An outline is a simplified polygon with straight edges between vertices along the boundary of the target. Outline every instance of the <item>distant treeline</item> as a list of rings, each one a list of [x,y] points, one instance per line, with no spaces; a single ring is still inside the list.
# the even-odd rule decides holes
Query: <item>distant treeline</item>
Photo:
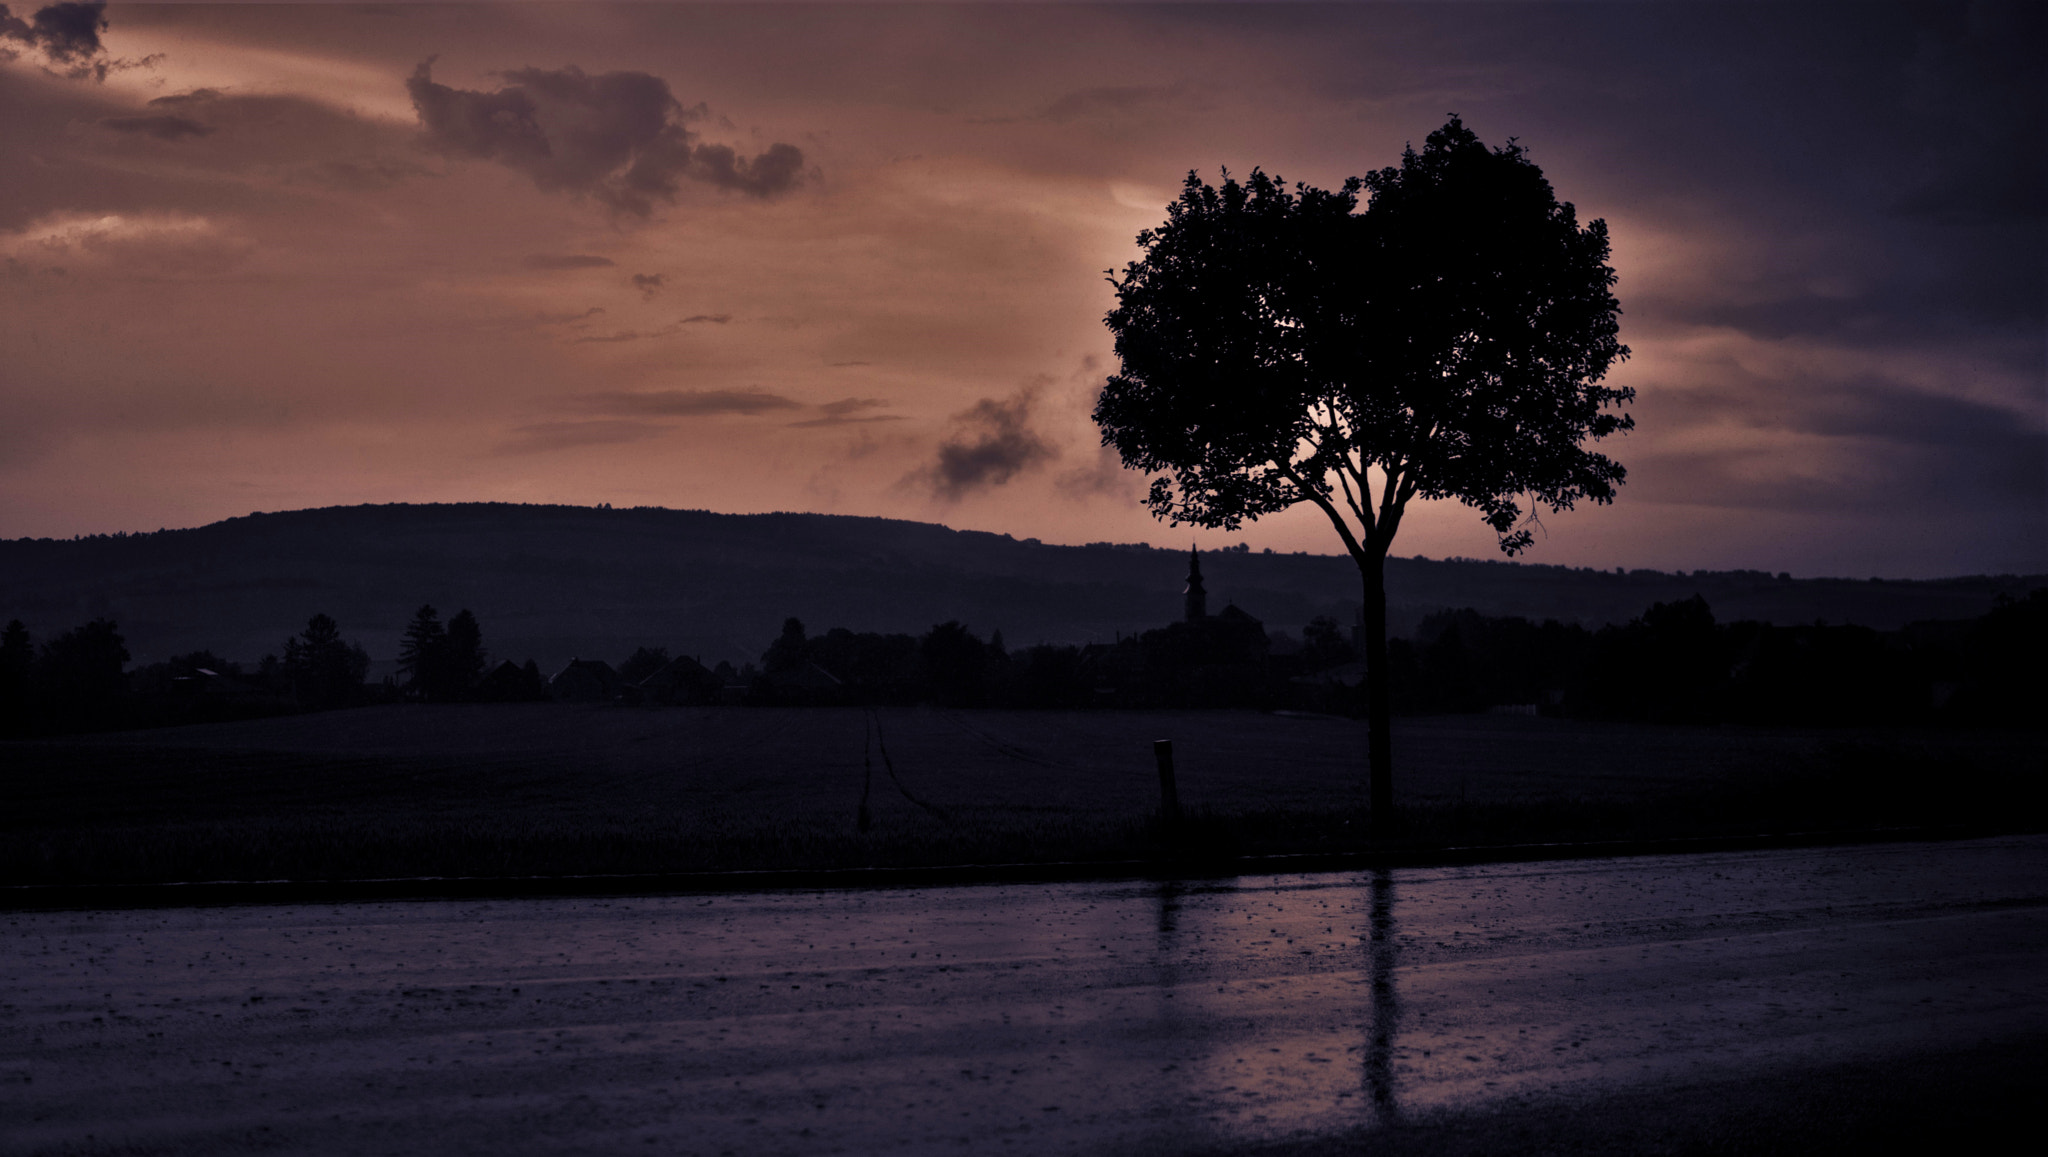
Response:
[[[547,698],[544,680],[532,661],[493,682],[485,678],[481,629],[474,616],[464,609],[444,625],[431,605],[421,607],[406,632],[396,678],[373,684],[365,681],[371,658],[361,646],[343,638],[339,624],[327,614],[315,614],[304,629],[251,669],[203,649],[131,670],[125,668],[131,656],[115,622],[101,617],[35,646],[26,625],[14,619],[0,633],[0,734],[18,736],[213,722],[398,701],[525,700]]]
[[[1522,704],[1542,714],[1655,722],[1791,725],[1975,724],[2041,726],[2048,693],[2048,587],[2017,600],[2001,598],[1991,612],[1975,620],[1916,623],[1891,632],[1850,625],[1779,626],[1755,622],[1717,623],[1704,598],[1655,604],[1638,619],[1592,631],[1573,625],[1450,612],[1429,616],[1411,639],[1396,640],[1390,649],[1395,672],[1390,688],[1398,710],[1408,713],[1474,712]]]
[[[1349,633],[1328,617],[1312,621],[1299,639],[1266,629],[1238,609],[1088,646],[1042,645],[1010,651],[998,630],[985,640],[959,622],[940,623],[919,636],[833,629],[814,635],[792,617],[755,664],[706,666],[659,646],[641,646],[618,665],[580,659],[548,677],[531,661],[490,665],[480,622],[465,608],[444,623],[432,605],[420,607],[404,634],[396,677],[367,684],[368,655],[323,613],[251,671],[205,650],[132,670],[116,623],[98,618],[37,645],[18,619],[0,632],[0,734],[17,736],[215,721],[387,702],[543,701],[764,706],[934,704],[950,707],[1291,709],[1358,715],[1363,703],[1363,670]],[[1784,725],[2041,725],[2048,688],[2048,587],[1970,620],[1920,623],[1889,632],[1848,625],[1777,626],[1755,622],[1718,623],[1703,597],[1655,604],[1635,620],[1598,629],[1460,610],[1436,613],[1390,647],[1393,704],[1401,714],[1508,712],[1649,722]]]
[[[1427,617],[1413,637],[1391,641],[1395,711],[1411,715],[1493,711],[1648,722],[1828,725],[1949,724],[2038,726],[2048,713],[2048,587],[2019,600],[2005,599],[1977,621],[1920,623],[1891,632],[1850,625],[1777,626],[1755,622],[1717,623],[1704,598],[1657,604],[1626,624],[1599,628],[1449,610]],[[939,703],[952,706],[1295,709],[1362,714],[1364,673],[1351,637],[1329,618],[1314,620],[1298,640],[1267,633],[1232,607],[1221,615],[1087,647],[1041,646],[1006,652],[999,633],[985,643],[957,623],[942,624],[923,636],[858,634],[838,628],[814,638],[793,618],[765,656],[751,699],[758,702]]]

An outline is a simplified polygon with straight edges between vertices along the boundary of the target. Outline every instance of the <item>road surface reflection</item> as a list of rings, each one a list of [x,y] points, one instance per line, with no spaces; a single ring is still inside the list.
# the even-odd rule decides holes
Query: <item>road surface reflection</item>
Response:
[[[1958,843],[1158,883],[1111,883],[645,898],[6,914],[0,954],[0,1150],[278,1147],[313,1153],[618,1151],[647,1144],[662,1152],[1175,1151],[1369,1127],[1453,1108],[1905,1052],[2048,1031],[2048,837]]]

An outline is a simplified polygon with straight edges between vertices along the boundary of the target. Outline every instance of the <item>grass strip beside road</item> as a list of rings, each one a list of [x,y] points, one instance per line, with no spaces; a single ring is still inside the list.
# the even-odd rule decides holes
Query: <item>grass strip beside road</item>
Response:
[[[391,880],[683,879],[739,872],[768,874],[1039,873],[1161,864],[1179,871],[1234,871],[1262,856],[1341,864],[1364,848],[1361,724],[1242,713],[884,711],[892,757],[906,789],[939,809],[920,808],[876,774],[871,831],[857,830],[865,720],[859,711],[457,705],[391,707],[0,747],[0,885],[77,888],[201,881],[293,881],[302,885]],[[1830,732],[1651,727],[1499,717],[1404,720],[1396,734],[1403,830],[1372,850],[1379,856],[1441,856],[1447,849],[1722,840],[1799,832],[1824,838],[1879,829],[2039,830],[2047,773],[2038,736],[2015,733]],[[1161,827],[1150,742],[1173,737],[1186,820],[1176,832]]]

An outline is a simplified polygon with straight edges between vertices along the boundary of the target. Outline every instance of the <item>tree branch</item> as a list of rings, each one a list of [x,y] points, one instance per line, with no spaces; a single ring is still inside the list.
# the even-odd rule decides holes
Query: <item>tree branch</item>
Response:
[[[1366,557],[1365,552],[1353,530],[1345,521],[1341,511],[1324,495],[1315,489],[1306,485],[1291,465],[1276,463],[1281,473],[1296,485],[1297,492],[1319,507],[1331,521],[1341,539],[1355,560],[1362,560]]]

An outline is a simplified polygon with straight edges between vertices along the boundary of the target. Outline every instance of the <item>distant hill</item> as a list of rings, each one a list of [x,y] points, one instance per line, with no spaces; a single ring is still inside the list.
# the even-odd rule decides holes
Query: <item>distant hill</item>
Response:
[[[394,659],[403,627],[423,601],[449,615],[466,606],[478,615],[492,656],[558,666],[574,656],[618,660],[642,644],[734,663],[758,658],[789,615],[816,632],[833,626],[916,633],[953,618],[983,634],[1000,628],[1008,645],[1104,640],[1179,616],[1186,554],[1134,545],[1060,546],[909,521],[810,514],[727,515],[701,511],[486,504],[398,505],[255,514],[193,529],[75,539],[0,541],[0,619],[21,618],[39,642],[99,615],[117,620],[137,664],[203,648],[245,662],[275,651],[315,613],[330,614],[383,665]],[[1780,578],[1761,572],[1625,573],[1487,561],[1393,559],[1388,572],[1391,628],[1402,635],[1434,609],[1471,607],[1487,614],[1577,621],[1589,626],[1628,620],[1654,602],[1704,595],[1720,620],[1854,622],[1877,627],[1982,615],[1997,597],[2048,585],[2048,576],[1997,576],[1918,581]],[[1357,608],[1357,572],[1342,556],[1224,552],[1202,556],[1213,610],[1232,600],[1270,626],[1294,631],[1319,614],[1352,623]]]

